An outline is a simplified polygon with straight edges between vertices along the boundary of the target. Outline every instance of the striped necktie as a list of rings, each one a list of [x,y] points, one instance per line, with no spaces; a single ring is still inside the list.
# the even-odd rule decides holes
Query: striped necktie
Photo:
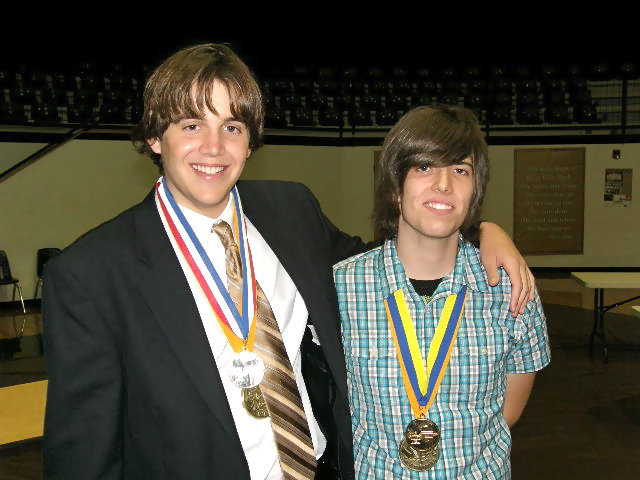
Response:
[[[264,399],[270,418],[284,479],[311,479],[315,478],[316,460],[308,424],[291,364],[287,355],[280,331],[267,298],[256,280],[257,290],[257,319],[255,339],[255,351],[262,359],[266,368],[264,377],[259,387]],[[242,265],[239,250],[230,227],[226,222],[222,221],[213,227],[213,231],[218,235],[225,249],[229,293],[236,306],[241,301],[242,287]]]

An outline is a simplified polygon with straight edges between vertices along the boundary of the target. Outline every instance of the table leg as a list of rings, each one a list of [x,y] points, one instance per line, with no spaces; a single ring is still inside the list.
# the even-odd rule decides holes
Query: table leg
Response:
[[[608,347],[606,342],[604,322],[604,317],[606,309],[604,303],[604,289],[599,289],[599,306],[600,334],[602,343],[603,353],[603,359],[604,363],[608,363]]]
[[[604,316],[606,309],[604,305],[604,289],[600,288],[596,288],[594,292],[594,324],[590,339],[590,353],[592,356],[596,336],[600,339],[602,345],[603,355],[603,362],[608,364],[608,348],[606,340],[604,325]]]
[[[599,304],[598,299],[598,289],[594,289],[594,300],[593,313],[594,319],[592,331],[590,336],[590,340],[589,349],[590,356],[593,356],[593,352],[595,339],[598,329],[599,321],[598,308]]]

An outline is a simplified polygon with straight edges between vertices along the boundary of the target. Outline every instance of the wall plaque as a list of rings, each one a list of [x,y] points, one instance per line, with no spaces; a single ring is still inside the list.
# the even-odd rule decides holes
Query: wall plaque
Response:
[[[585,153],[585,148],[544,149],[515,149],[514,187],[514,242],[523,254],[583,254]]]

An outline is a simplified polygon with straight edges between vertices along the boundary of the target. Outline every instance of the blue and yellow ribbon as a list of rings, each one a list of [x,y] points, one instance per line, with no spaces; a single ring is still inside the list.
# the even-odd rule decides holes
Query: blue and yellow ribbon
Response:
[[[387,297],[385,301],[385,307],[389,324],[395,344],[404,382],[412,409],[416,418],[424,417],[434,401],[450,359],[451,354],[457,335],[460,322],[464,309],[464,302],[467,290],[467,286],[462,286],[458,293],[447,297],[446,302],[428,351],[426,369],[421,353],[415,330],[402,290],[397,290]]]

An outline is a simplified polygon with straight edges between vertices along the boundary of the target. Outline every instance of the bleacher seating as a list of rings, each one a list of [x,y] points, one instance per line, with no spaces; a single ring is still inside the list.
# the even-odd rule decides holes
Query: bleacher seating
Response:
[[[418,105],[444,104],[465,106],[473,110],[483,125],[519,127],[588,125],[621,122],[622,102],[627,99],[626,122],[633,124],[640,121],[640,74],[632,62],[617,66],[600,63],[585,67],[573,64],[563,69],[550,65],[535,68],[525,65],[509,68],[502,66],[434,69],[426,66],[419,68],[345,67],[341,69],[328,67],[314,68],[303,66],[292,68],[271,67],[268,72],[257,75],[264,92],[267,110],[266,127],[270,129],[324,129],[328,128],[387,129],[405,112]],[[141,111],[141,95],[144,79],[144,72],[130,71],[120,64],[105,68],[93,63],[84,63],[69,71],[44,71],[38,68],[17,67],[0,69],[0,124],[31,125],[111,125],[130,126],[138,121]]]

